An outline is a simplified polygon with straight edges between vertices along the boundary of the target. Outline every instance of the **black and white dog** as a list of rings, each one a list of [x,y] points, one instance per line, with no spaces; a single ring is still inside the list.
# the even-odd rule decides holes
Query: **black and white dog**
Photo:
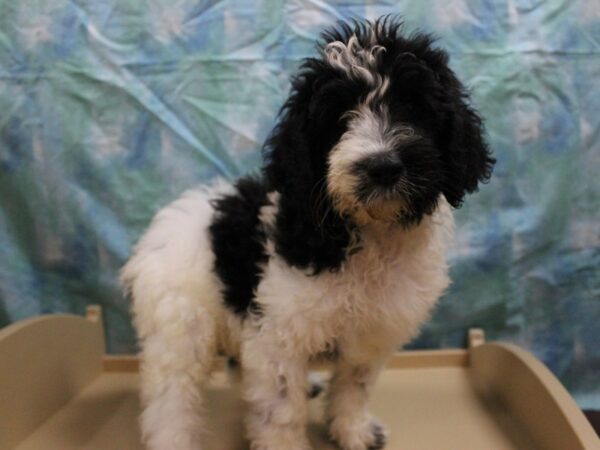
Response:
[[[135,324],[141,343],[143,412],[140,423],[147,448],[167,450],[204,449],[205,411],[201,387],[208,378],[219,351],[242,361],[244,398],[248,402],[247,433],[253,450],[309,450],[305,429],[307,410],[307,367],[311,359],[327,354],[335,367],[326,396],[330,437],[346,450],[364,450],[384,447],[386,433],[365,408],[369,391],[390,354],[413,337],[450,281],[444,253],[454,234],[451,207],[459,207],[465,194],[477,190],[478,183],[489,179],[494,162],[482,136],[482,120],[469,104],[465,90],[448,65],[448,54],[432,46],[432,37],[421,33],[403,35],[399,20],[387,17],[374,22],[354,22],[323,33],[319,57],[304,60],[277,125],[266,145],[266,163],[262,177],[240,179],[234,186],[223,183],[188,192],[158,213],[122,273],[123,282],[132,296]]]

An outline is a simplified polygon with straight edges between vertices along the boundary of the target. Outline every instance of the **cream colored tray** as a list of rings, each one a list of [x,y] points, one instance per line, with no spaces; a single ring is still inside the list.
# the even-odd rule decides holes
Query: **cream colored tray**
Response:
[[[392,450],[537,450],[600,450],[600,441],[571,397],[552,374],[532,355],[512,345],[492,343],[485,344],[482,331],[471,330],[469,350],[451,350],[404,352],[395,356],[381,377],[372,396],[371,409],[390,429],[391,435],[386,448]],[[139,411],[137,361],[134,357],[105,356],[100,308],[90,306],[86,319],[69,315],[42,316],[12,325],[0,331],[0,449],[37,450],[104,449],[141,450],[137,420]],[[229,384],[223,371],[216,375],[208,394],[216,438],[206,447],[212,450],[241,450],[249,447],[242,437],[242,416],[244,407],[237,388]],[[308,427],[314,450],[335,450],[328,442],[322,418],[322,399],[311,400],[311,420]]]

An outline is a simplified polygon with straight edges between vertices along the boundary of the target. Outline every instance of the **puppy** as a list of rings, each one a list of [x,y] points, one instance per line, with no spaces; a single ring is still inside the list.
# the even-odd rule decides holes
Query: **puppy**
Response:
[[[142,434],[148,449],[204,450],[205,408],[201,387],[208,379],[219,351],[241,361],[243,395],[248,404],[247,435],[253,450],[309,450],[305,429],[307,410],[307,366],[312,359],[325,355],[334,363],[326,407],[330,437],[344,450],[382,449],[387,432],[366,410],[369,391],[390,355],[413,337],[450,281],[444,253],[453,235],[452,207],[459,207],[465,195],[489,179],[494,161],[483,139],[482,120],[468,102],[468,94],[449,67],[447,54],[434,46],[429,34],[403,34],[398,19],[389,17],[345,24],[323,33],[318,56],[304,60],[280,114],[280,119],[265,146],[266,162],[261,176],[242,178],[233,185],[221,183],[188,192],[157,214],[122,272],[122,279],[133,300],[134,319],[141,345]]]

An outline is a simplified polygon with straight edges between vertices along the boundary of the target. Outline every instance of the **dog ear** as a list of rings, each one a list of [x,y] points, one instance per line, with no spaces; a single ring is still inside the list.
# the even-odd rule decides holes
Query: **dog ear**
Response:
[[[495,162],[484,139],[483,122],[476,110],[470,106],[468,94],[452,70],[448,67],[449,58],[446,52],[434,46],[435,38],[429,34],[415,33],[408,39],[396,34],[397,26],[392,33],[385,34],[383,42],[388,51],[383,53],[384,63],[391,65],[393,79],[406,100],[413,104],[426,104],[428,108],[412,110],[413,119],[436,124],[436,145],[441,149],[445,172],[442,185],[442,191],[450,204],[459,208],[465,195],[477,190],[478,184],[489,180]]]
[[[439,138],[439,144],[442,149],[442,156],[445,168],[445,177],[442,190],[449,203],[455,207],[459,207],[462,203],[464,196],[477,190],[480,182],[484,183],[489,181],[495,160],[492,156],[484,137],[483,121],[475,109],[471,107],[463,87],[453,74],[450,74],[450,82],[446,85],[451,101],[445,105],[445,125],[444,130]]]
[[[331,101],[329,97],[333,91],[327,88],[328,83],[335,82],[321,61],[309,58],[301,68],[300,75],[293,80],[291,94],[280,113],[279,121],[265,145],[265,175],[269,189],[280,193],[275,230],[275,243],[278,253],[284,257],[289,264],[304,268],[309,267],[316,273],[324,269],[335,270],[339,267],[345,256],[345,250],[350,240],[347,221],[333,210],[325,187],[328,154],[341,132],[338,121],[332,118],[337,112],[330,111],[327,105],[343,108],[340,102]]]

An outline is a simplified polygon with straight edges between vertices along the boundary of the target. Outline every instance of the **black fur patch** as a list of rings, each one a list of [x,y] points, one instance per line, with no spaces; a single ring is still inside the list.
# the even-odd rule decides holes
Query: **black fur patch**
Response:
[[[283,108],[279,123],[264,146],[266,160],[265,175],[270,188],[281,192],[274,239],[277,251],[290,265],[310,269],[316,274],[324,270],[337,271],[344,261],[354,225],[349,218],[340,216],[333,208],[325,186],[328,167],[327,159],[329,152],[347,129],[342,115],[354,107],[361,96],[368,94],[368,88],[362,83],[336,76],[336,71],[318,59],[306,59],[302,66],[300,73],[292,82],[292,93]]]
[[[264,251],[266,236],[259,220],[260,208],[268,204],[267,190],[260,180],[248,177],[240,179],[236,184],[236,193],[215,199],[212,204],[215,209],[215,214],[210,230],[212,248],[215,255],[215,262],[214,269],[224,284],[224,298],[227,306],[236,313],[245,316],[249,311],[258,312],[257,306],[254,302],[254,291],[260,281],[261,273],[261,265],[267,263],[268,257]]]

